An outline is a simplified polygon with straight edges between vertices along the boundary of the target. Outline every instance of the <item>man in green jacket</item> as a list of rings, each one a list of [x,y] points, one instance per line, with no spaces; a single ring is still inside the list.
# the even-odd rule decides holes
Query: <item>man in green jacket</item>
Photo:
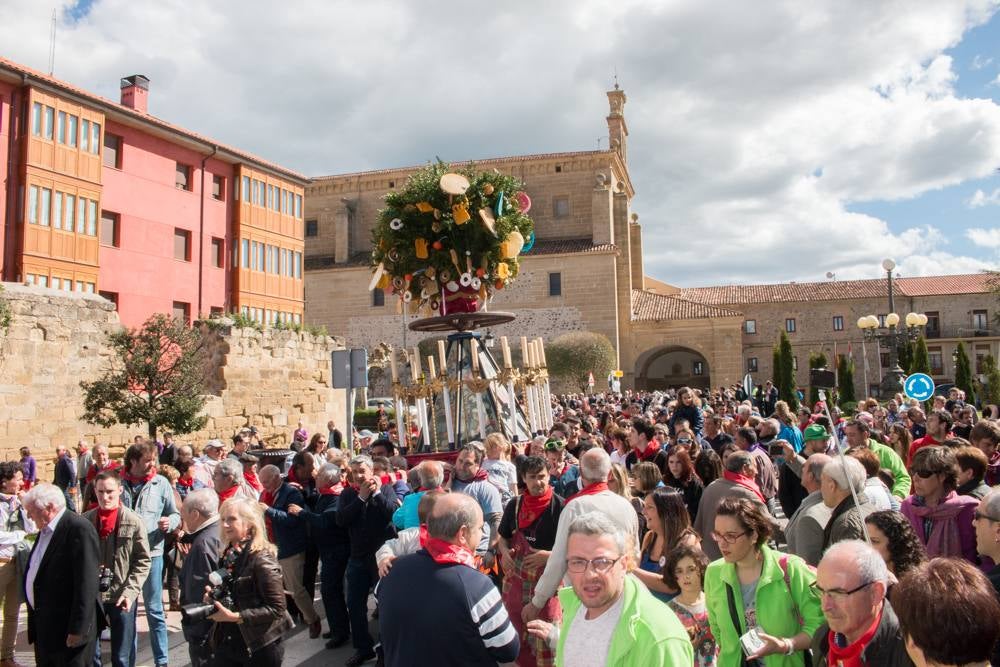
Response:
[[[105,613],[110,626],[112,655],[111,660],[113,667],[134,667],[136,660],[135,646],[137,599],[150,570],[151,563],[145,524],[140,516],[121,504],[121,483],[115,471],[106,471],[98,474],[93,483],[99,507],[85,513],[83,517],[95,525],[100,539],[100,590]],[[95,658],[100,663],[100,643],[98,640]]]
[[[850,448],[861,447],[868,447],[878,457],[881,467],[891,471],[894,481],[891,491],[893,495],[904,499],[910,494],[911,484],[911,478],[902,459],[893,449],[870,438],[870,427],[864,421],[855,419],[850,421],[845,427],[845,433]]]
[[[569,526],[566,553],[566,568],[573,587],[558,591],[563,613],[561,628],[541,620],[531,620],[527,626],[529,633],[548,642],[556,652],[556,666],[592,664],[597,656],[603,656],[602,664],[614,667],[693,664],[693,647],[686,631],[674,613],[655,598],[642,583],[628,573],[629,561],[626,536],[623,530],[602,513],[590,512],[577,517]]]

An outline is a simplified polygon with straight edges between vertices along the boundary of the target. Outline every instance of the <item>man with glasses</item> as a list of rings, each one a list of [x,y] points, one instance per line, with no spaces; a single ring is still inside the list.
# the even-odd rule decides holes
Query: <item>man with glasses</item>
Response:
[[[976,534],[977,550],[981,556],[991,559],[996,565],[986,574],[1000,599],[1000,490],[993,490],[984,497],[974,515],[974,526]],[[994,650],[991,664],[1000,665],[1000,644]]]
[[[897,618],[886,596],[889,578],[888,570],[883,558],[870,546],[861,540],[848,540],[836,544],[828,549],[819,565],[813,588],[820,596],[822,608],[826,621],[813,636],[812,648],[815,666],[864,665],[877,665],[881,667],[898,667],[911,666]]]
[[[575,518],[569,526],[565,555],[565,565],[572,587],[563,589],[558,593],[564,616],[560,628],[542,620],[533,620],[527,624],[530,634],[548,642],[565,665],[602,664],[615,665],[692,665],[693,648],[687,633],[674,613],[656,599],[642,583],[628,575],[631,554],[630,537],[613,519],[600,512],[588,512]]]

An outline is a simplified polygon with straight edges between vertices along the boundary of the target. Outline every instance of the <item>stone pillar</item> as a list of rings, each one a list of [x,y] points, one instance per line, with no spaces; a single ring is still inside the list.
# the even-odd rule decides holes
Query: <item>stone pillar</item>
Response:
[[[612,215],[613,201],[610,183],[611,179],[609,175],[599,171],[595,177],[596,183],[592,193],[592,239],[594,244],[613,244],[615,241],[613,216]]]
[[[348,209],[342,206],[336,211],[332,213],[324,212],[323,217],[329,219],[332,224],[334,243],[334,260],[336,264],[346,263],[349,257],[349,225],[350,219]]]
[[[619,365],[622,358],[621,347],[621,342],[627,339],[631,318],[631,296],[632,284],[631,273],[632,251],[628,226],[629,199],[623,185],[619,183],[619,191],[613,195],[613,209],[614,237],[617,241],[618,249],[615,274],[616,282],[617,310],[617,339],[612,341],[616,351],[616,359]]]
[[[631,276],[632,284],[634,289],[644,289],[644,270],[642,250],[642,234],[641,227],[637,222],[638,216],[633,213],[632,218],[633,222],[629,224],[629,237],[631,252]]]

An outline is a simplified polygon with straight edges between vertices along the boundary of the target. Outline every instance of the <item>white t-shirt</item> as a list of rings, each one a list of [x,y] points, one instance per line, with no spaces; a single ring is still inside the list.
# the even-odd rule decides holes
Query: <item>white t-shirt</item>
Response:
[[[619,464],[625,467],[628,454],[627,452],[624,454],[619,453],[616,449],[610,453],[611,464]]]
[[[620,593],[617,601],[607,610],[595,619],[589,621],[586,617],[588,609],[582,605],[572,620],[563,644],[565,656],[563,663],[575,667],[603,667],[606,663],[614,631],[622,614],[624,596]]]

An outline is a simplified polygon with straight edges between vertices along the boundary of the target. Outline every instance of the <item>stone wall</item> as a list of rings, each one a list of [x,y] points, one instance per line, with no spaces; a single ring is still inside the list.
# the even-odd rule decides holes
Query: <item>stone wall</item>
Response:
[[[146,433],[146,425],[106,429],[82,422],[83,396],[79,381],[95,379],[108,367],[111,352],[106,343],[107,334],[121,327],[112,303],[98,296],[6,283],[2,295],[11,307],[14,319],[7,333],[0,331],[0,459],[18,459],[18,448],[27,444],[42,467],[39,479],[51,479],[51,459],[56,445],[73,445],[80,439],[112,445],[112,456],[118,456],[134,435]],[[269,446],[286,446],[300,418],[310,433],[324,428],[329,418],[344,426],[344,392],[330,388],[330,353],[341,345],[335,339],[290,331],[242,329],[220,324],[201,326],[207,341],[206,383],[208,424],[201,432],[178,437],[178,441],[199,446],[211,438],[230,438],[241,426],[256,425]]]

